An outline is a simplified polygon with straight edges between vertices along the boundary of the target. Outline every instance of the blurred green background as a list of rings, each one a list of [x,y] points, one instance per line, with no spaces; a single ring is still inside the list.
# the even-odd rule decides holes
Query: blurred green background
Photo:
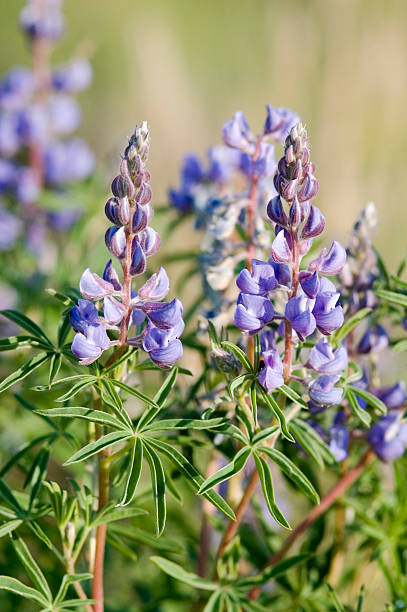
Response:
[[[219,140],[222,123],[237,109],[245,110],[253,130],[260,130],[264,119],[264,103],[287,106],[297,111],[309,128],[320,186],[319,205],[327,217],[328,233],[345,241],[356,213],[369,200],[375,200],[381,215],[377,243],[392,266],[404,255],[407,211],[404,201],[407,184],[405,153],[407,142],[406,108],[407,104],[407,4],[405,0],[211,0],[205,2],[186,0],[84,0],[65,0],[68,33],[55,52],[55,61],[66,59],[70,53],[90,52],[95,73],[94,86],[80,97],[85,119],[81,131],[90,141],[98,156],[100,167],[109,171],[116,166],[119,153],[136,122],[146,118],[151,125],[152,143],[150,164],[155,203],[164,202],[167,186],[177,184],[180,159],[185,151],[201,151]],[[22,2],[18,0],[1,0],[0,47],[0,72],[15,64],[29,61],[25,43],[16,26]]]

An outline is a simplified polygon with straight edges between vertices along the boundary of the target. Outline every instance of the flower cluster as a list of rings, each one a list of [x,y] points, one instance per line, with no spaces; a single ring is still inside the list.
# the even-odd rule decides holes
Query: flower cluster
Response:
[[[300,270],[301,259],[310,251],[313,239],[323,233],[325,221],[319,209],[311,203],[318,190],[318,183],[314,175],[314,166],[310,160],[310,152],[307,134],[302,124],[297,124],[290,132],[285,143],[284,155],[279,162],[273,181],[278,194],[268,203],[267,212],[269,219],[275,223],[275,237],[271,247],[271,256],[268,261],[252,260],[250,269],[241,270],[236,282],[240,291],[234,317],[235,325],[250,335],[257,333],[274,320],[283,321],[277,328],[286,338],[286,365],[284,375],[281,359],[275,348],[262,352],[266,371],[261,374],[260,383],[270,391],[279,386],[289,377],[291,367],[290,358],[293,331],[302,342],[317,330],[326,337],[343,324],[343,311],[339,303],[340,294],[327,276],[335,275],[343,268],[346,258],[346,251],[338,242],[334,242],[328,252],[325,248],[309,263],[306,269]],[[311,367],[321,375],[309,385],[309,393],[314,402],[326,404],[336,404],[341,390],[334,386],[339,379],[339,374],[346,366],[342,348],[339,354],[333,353],[328,342],[320,341],[316,346],[310,360]],[[287,297],[284,306],[284,312],[277,312],[269,293],[279,290]]]
[[[12,247],[20,232],[8,232],[18,221],[18,215],[27,227],[26,241],[29,248],[39,255],[38,250],[44,242],[44,234],[47,228],[54,231],[64,231],[75,223],[81,213],[77,207],[49,212],[36,206],[42,187],[59,192],[63,186],[86,179],[94,170],[94,154],[82,139],[68,136],[78,128],[81,121],[81,110],[73,96],[88,87],[92,79],[92,70],[86,58],[76,58],[67,64],[53,69],[50,64],[51,45],[63,34],[64,24],[60,0],[29,0],[21,12],[20,23],[30,42],[32,69],[19,66],[10,70],[0,82],[0,193],[14,209],[16,203],[21,207],[0,217],[0,233],[14,236],[14,240],[9,238],[7,248]]]
[[[105,350],[114,345],[128,345],[142,348],[160,368],[167,368],[182,356],[182,345],[179,338],[184,328],[182,303],[176,298],[169,302],[162,301],[169,291],[169,282],[166,272],[162,267],[137,290],[132,287],[133,278],[145,272],[147,258],[157,252],[160,246],[160,238],[157,232],[148,225],[152,217],[150,177],[145,165],[148,157],[150,140],[146,122],[138,126],[129,141],[120,166],[120,173],[112,182],[112,196],[105,204],[105,215],[114,224],[106,231],[105,242],[110,252],[118,259],[122,269],[122,280],[109,259],[102,278],[87,268],[80,279],[80,290],[83,297],[71,311],[70,322],[76,332],[71,351],[79,358],[82,365],[87,365],[98,359]],[[118,330],[118,339],[110,340],[107,329]],[[99,310],[95,304],[103,300],[103,316],[99,315]],[[129,328],[136,326],[138,334],[129,337]]]
[[[196,226],[205,230],[201,245],[200,267],[203,283],[203,292],[211,304],[203,314],[203,320],[209,319],[219,328],[231,322],[235,297],[232,284],[235,266],[244,259],[248,244],[236,232],[237,224],[248,233],[248,240],[262,250],[269,248],[269,233],[263,222],[264,211],[260,209],[263,201],[272,197],[276,192],[272,180],[276,167],[273,142],[282,143],[290,129],[300,118],[287,108],[277,108],[267,105],[267,115],[262,133],[256,136],[251,132],[243,112],[236,112],[232,119],[226,122],[222,130],[224,145],[217,145],[208,150],[208,167],[204,168],[197,156],[189,155],[185,157],[181,173],[181,187],[177,190],[169,190],[170,203],[182,213],[194,211],[196,215]]]

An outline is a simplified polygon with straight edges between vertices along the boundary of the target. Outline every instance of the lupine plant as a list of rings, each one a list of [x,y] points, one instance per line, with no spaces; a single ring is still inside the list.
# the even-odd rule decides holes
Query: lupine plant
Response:
[[[160,236],[154,219],[148,162],[150,138],[147,122],[140,123],[128,140],[103,211],[110,224],[104,236],[110,258],[97,269],[72,270],[69,284],[79,282],[79,289],[50,290],[62,311],[58,329],[48,329],[14,309],[3,309],[2,315],[22,329],[21,334],[0,341],[1,351],[35,352],[0,383],[9,406],[41,424],[3,463],[0,469],[0,531],[7,555],[19,563],[0,577],[0,589],[10,594],[11,604],[49,612],[74,609],[97,612],[120,610],[234,612],[291,611],[365,611],[371,586],[364,567],[382,577],[387,612],[407,610],[405,456],[407,424],[404,420],[406,385],[393,374],[405,349],[407,285],[402,279],[406,259],[392,277],[372,244],[377,219],[372,203],[360,213],[346,248],[337,240],[324,246],[325,217],[315,202],[319,189],[307,130],[293,111],[268,105],[263,131],[255,136],[241,111],[222,127],[223,144],[210,149],[207,169],[191,154],[183,162],[181,187],[168,193],[178,216]],[[178,224],[192,221],[201,238],[200,253],[163,254],[162,265],[149,266]],[[29,37],[54,37],[62,28],[57,2],[49,3],[46,21],[38,18],[41,2],[30,2],[21,18]],[[174,272],[175,288],[170,295],[169,265],[184,257],[194,263],[182,279]],[[115,588],[123,574],[134,589],[125,602]],[[205,293],[195,300],[186,289],[196,273]],[[277,147],[282,147],[278,163],[274,162]],[[147,547],[148,557],[136,559]]]
[[[9,274],[8,284],[1,285],[5,301],[14,304],[19,296],[12,288],[20,282],[20,275],[26,283],[28,276],[34,286],[38,286],[41,277],[52,273],[56,265],[58,253],[65,242],[64,237],[83,214],[83,206],[75,188],[93,173],[95,161],[94,154],[83,139],[70,135],[77,130],[82,118],[81,110],[74,96],[88,87],[92,79],[92,71],[88,58],[79,56],[60,66],[52,66],[51,55],[55,45],[63,35],[65,26],[61,0],[27,0],[20,14],[20,25],[26,40],[31,66],[14,66],[0,80],[0,250],[9,263],[19,261],[19,274]],[[23,292],[19,300],[25,302]]]

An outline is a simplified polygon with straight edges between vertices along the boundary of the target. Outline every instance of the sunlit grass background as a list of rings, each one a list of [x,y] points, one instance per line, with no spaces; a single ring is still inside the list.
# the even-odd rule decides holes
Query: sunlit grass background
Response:
[[[107,187],[126,139],[137,122],[147,118],[151,128],[152,142],[150,165],[155,204],[165,204],[168,185],[177,185],[180,160],[186,151],[204,152],[212,144],[220,141],[221,125],[236,109],[244,110],[254,131],[260,131],[264,120],[264,104],[286,105],[300,114],[310,133],[320,186],[318,204],[327,218],[327,233],[345,242],[358,212],[370,199],[376,202],[380,217],[377,244],[392,270],[406,252],[407,209],[405,195],[407,191],[406,151],[407,147],[407,4],[405,0],[209,0],[203,2],[187,0],[65,0],[68,28],[66,36],[55,52],[55,60],[63,61],[71,54],[90,54],[95,72],[93,86],[80,96],[84,119],[81,131],[97,153],[100,172]],[[22,4],[21,0],[0,0],[0,72],[29,61],[26,45],[16,26]],[[383,597],[380,574],[371,574],[373,568],[366,564],[364,581],[369,583],[370,610],[374,611]],[[102,214],[88,249],[99,239],[105,225]],[[121,578],[117,571],[117,588],[112,597],[120,600]],[[182,238],[186,247],[196,241],[193,235],[186,237],[184,228]],[[79,269],[71,282],[75,284],[81,274]],[[96,269],[101,272],[105,258]],[[134,572],[145,571],[135,565]]]

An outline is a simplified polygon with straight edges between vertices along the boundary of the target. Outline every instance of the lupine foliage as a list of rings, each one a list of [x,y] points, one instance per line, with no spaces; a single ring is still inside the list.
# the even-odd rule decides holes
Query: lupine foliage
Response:
[[[4,610],[170,610],[238,611],[367,612],[377,580],[388,603],[379,612],[399,612],[407,609],[406,527],[407,423],[404,419],[406,392],[399,365],[406,349],[407,283],[402,279],[407,258],[392,276],[372,244],[377,221],[373,203],[360,212],[346,247],[324,239],[326,203],[315,204],[319,186],[308,132],[295,112],[268,105],[262,131],[255,135],[241,111],[223,125],[223,143],[210,148],[206,165],[192,153],[183,159],[180,186],[169,190],[168,224],[160,237],[152,206],[154,178],[148,172],[150,133],[146,121],[136,126],[124,150],[103,211],[109,222],[104,241],[110,255],[96,265],[88,253],[61,277],[49,278],[48,300],[54,299],[51,317],[48,302],[29,316],[8,306],[2,310],[3,321],[9,322],[17,333],[0,339],[5,373],[0,388],[8,418],[0,476],[1,551],[4,575],[0,576],[0,604]],[[19,253],[30,246],[29,236],[55,222],[67,232],[72,213],[45,211],[46,193],[64,197],[71,182],[87,177],[94,159],[79,141],[56,140],[76,128],[80,110],[69,97],[90,83],[89,65],[82,59],[51,72],[47,62],[50,45],[63,33],[64,21],[58,0],[30,0],[21,13],[21,25],[30,42],[34,70],[11,70],[0,86],[0,145],[4,220],[8,224],[0,245],[9,250],[19,238]],[[168,253],[167,244],[178,231],[195,232],[201,251]],[[181,276],[173,264],[184,260],[188,263]],[[37,302],[42,300],[41,288],[36,284]]]

